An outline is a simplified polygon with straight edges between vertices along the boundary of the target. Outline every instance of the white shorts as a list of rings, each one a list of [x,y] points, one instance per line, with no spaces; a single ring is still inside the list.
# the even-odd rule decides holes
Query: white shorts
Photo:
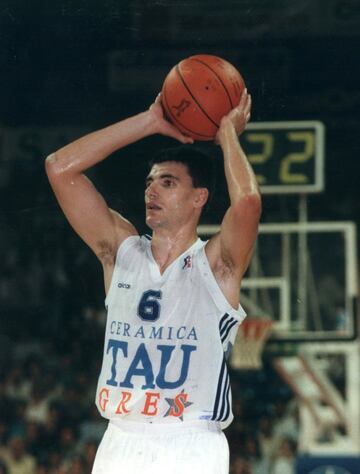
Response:
[[[93,468],[92,474],[182,474],[186,473],[197,474],[229,474],[229,447],[225,436],[218,425],[213,422],[186,422],[174,425],[148,424],[121,421],[116,423],[110,422],[98,449]]]

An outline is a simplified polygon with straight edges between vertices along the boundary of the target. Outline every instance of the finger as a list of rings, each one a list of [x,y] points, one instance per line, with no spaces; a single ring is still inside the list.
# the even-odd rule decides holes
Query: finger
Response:
[[[161,95],[162,97],[161,91],[157,96],[155,100],[155,103],[161,103]]]
[[[190,144],[194,143],[194,142],[193,138],[190,137],[181,133],[178,129],[170,124],[169,123],[169,128],[168,133],[169,131],[169,136],[171,136],[179,141],[184,144]]]
[[[242,108],[240,103],[238,109],[239,112],[241,116],[243,116],[245,119],[251,111],[251,99],[250,95],[248,95],[245,103]]]
[[[246,103],[248,97],[247,88],[244,88],[241,94],[241,97],[240,101],[239,106],[244,107],[244,106]]]
[[[184,144],[192,144],[194,143],[194,139],[186,135],[180,134],[179,138],[178,139]]]
[[[251,108],[252,104],[252,99],[250,94],[248,94],[247,101],[247,102],[244,109],[245,111],[246,116],[249,112],[250,113]]]
[[[194,140],[190,137],[182,135],[183,136],[177,137],[173,137],[175,138],[183,144],[193,144],[194,142]]]

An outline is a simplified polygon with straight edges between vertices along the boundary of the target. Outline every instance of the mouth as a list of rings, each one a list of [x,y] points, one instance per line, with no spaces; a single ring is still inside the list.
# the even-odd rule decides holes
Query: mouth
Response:
[[[161,210],[162,208],[158,205],[152,202],[146,204],[146,209],[149,210]]]

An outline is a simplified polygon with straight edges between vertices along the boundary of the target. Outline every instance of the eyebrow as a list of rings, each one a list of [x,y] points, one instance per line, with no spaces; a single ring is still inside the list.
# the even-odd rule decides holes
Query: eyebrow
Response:
[[[163,179],[168,178],[173,179],[177,181],[179,181],[179,178],[176,176],[169,173],[164,173],[166,174],[161,174],[159,177],[159,179]],[[145,183],[147,184],[153,181],[155,179],[150,175],[146,178]]]

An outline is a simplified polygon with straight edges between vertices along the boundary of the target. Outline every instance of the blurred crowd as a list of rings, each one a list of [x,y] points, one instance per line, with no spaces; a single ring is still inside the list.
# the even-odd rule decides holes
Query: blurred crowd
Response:
[[[104,313],[87,307],[76,319],[74,318],[62,332],[50,334],[47,339],[36,339],[23,337],[15,344],[7,343],[11,348],[11,357],[2,360],[0,386],[0,473],[17,474],[41,474],[90,473],[97,447],[106,427],[106,422],[98,414],[93,400],[95,391],[102,347]]]
[[[226,431],[231,453],[231,474],[292,474],[296,472],[295,463],[299,438],[298,405],[296,400],[274,370],[270,362],[265,360],[264,367],[260,370],[232,374],[233,380],[233,399],[234,421]]]

